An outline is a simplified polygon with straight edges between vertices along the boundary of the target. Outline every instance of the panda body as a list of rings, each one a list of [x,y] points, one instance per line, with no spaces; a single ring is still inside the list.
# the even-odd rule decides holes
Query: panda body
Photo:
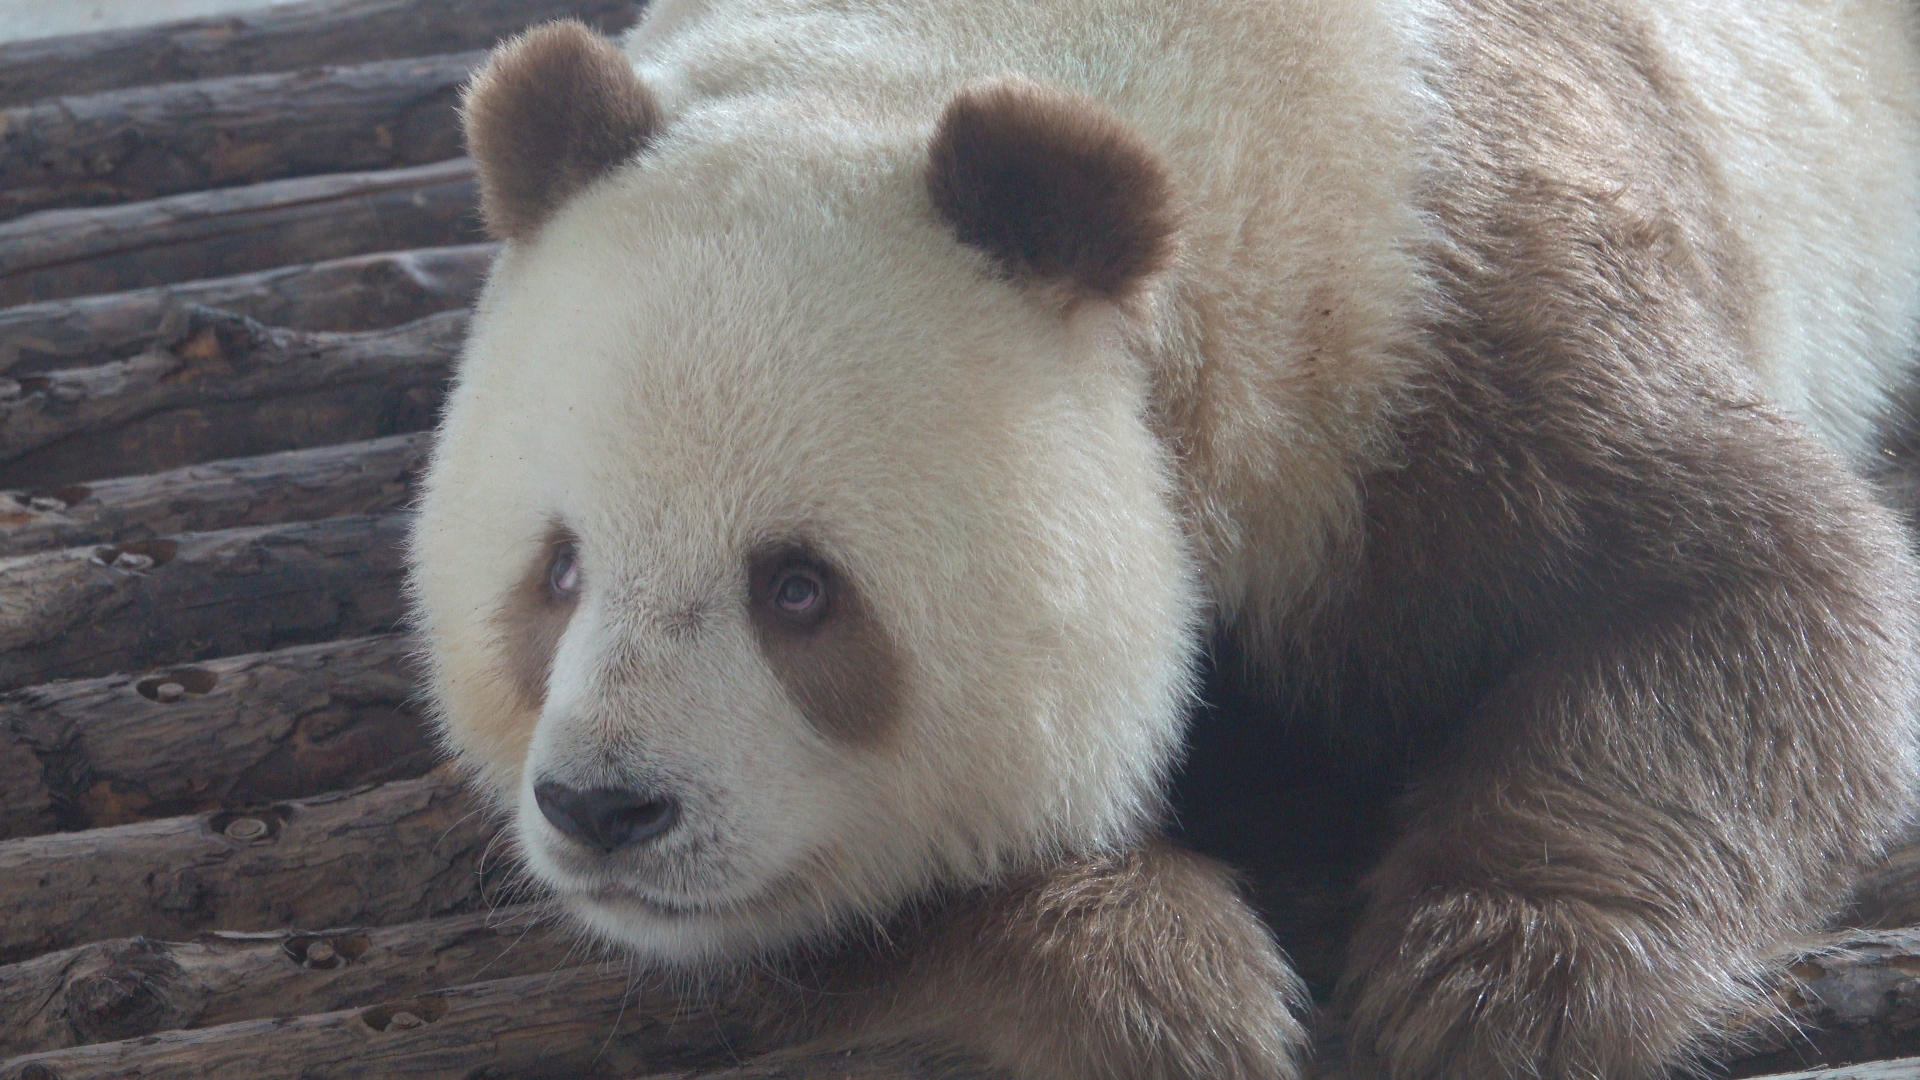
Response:
[[[1912,812],[1914,572],[1897,525],[1859,481],[1910,362],[1920,288],[1920,18],[1905,3],[1115,2],[665,0],[615,50],[574,26],[543,29],[503,48],[469,90],[466,117],[490,225],[509,244],[490,278],[447,410],[414,537],[412,587],[446,743],[496,798],[531,869],[595,933],[673,966],[716,972],[783,1038],[921,1042],[1023,1077],[1293,1076],[1301,1065],[1301,989],[1219,866],[1154,839],[1209,632],[1229,634],[1276,712],[1418,767],[1349,955],[1339,1003],[1360,1076],[1653,1076],[1703,1046]],[[812,980],[751,974],[765,957],[802,958]]]

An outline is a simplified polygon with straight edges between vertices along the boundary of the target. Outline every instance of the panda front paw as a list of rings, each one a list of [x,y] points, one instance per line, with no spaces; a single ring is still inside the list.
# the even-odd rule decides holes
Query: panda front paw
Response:
[[[1377,894],[1352,947],[1338,1006],[1348,1025],[1351,1080],[1638,1080],[1666,1075],[1668,1069],[1694,1059],[1727,1016],[1756,1007],[1753,975],[1763,968],[1681,904],[1655,909],[1626,900],[1539,898],[1500,888],[1434,887],[1397,902]]]

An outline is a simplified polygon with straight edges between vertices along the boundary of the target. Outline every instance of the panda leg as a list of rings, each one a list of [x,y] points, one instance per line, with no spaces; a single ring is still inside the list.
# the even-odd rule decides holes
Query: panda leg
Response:
[[[1306,992],[1222,865],[1158,840],[1123,854],[1079,859],[970,894],[923,916],[917,928],[898,936],[881,966],[852,976],[818,1002],[839,1004],[829,1025],[811,1032],[819,1046],[910,1044],[949,1052],[1019,1080],[1293,1080],[1303,1074],[1307,1036],[1300,1018],[1308,1008]],[[850,983],[862,984],[861,993],[844,993]]]
[[[1908,804],[1910,687],[1903,626],[1876,625],[1874,614],[1901,610],[1854,591],[1861,581],[1753,571],[1739,587],[1715,596],[1660,595],[1602,615],[1520,666],[1478,708],[1445,760],[1409,797],[1405,829],[1366,884],[1369,902],[1351,949],[1338,1005],[1348,1018],[1355,1077],[1401,1080],[1536,1078],[1627,1080],[1659,1076],[1708,1048],[1716,1027],[1757,1005],[1757,987],[1792,941],[1831,915],[1856,869],[1888,843]]]

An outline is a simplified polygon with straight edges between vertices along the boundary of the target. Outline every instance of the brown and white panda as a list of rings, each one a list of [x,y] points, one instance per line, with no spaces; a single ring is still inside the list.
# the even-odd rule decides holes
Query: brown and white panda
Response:
[[[1695,1052],[1906,823],[1915,795],[1915,568],[1897,523],[1857,477],[1913,354],[1920,279],[1920,12],[1903,0],[658,0],[620,50],[573,23],[537,29],[499,50],[464,104],[489,227],[508,242],[481,301],[420,504],[411,581],[445,740],[499,804],[531,872],[592,932],[672,968],[717,973],[784,1039],[921,1043],[1020,1078],[1293,1077],[1303,1068],[1302,991],[1225,868],[1159,839],[1201,653],[1216,633],[1246,656],[1254,689],[1326,733],[1419,762],[1352,944],[1339,998],[1358,1077],[1648,1078]]]

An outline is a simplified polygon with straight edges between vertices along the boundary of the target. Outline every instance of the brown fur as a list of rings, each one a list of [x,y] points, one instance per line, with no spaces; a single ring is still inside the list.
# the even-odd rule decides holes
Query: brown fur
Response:
[[[576,543],[572,535],[560,525],[552,526],[540,545],[537,554],[493,618],[503,646],[504,666],[511,686],[523,707],[536,713],[544,704],[554,654],[575,608],[574,598],[556,595],[550,584],[550,572],[555,554],[564,546]]]
[[[1035,83],[1011,79],[964,87],[946,108],[931,145],[926,180],[934,205],[962,242],[988,253],[1015,279],[1064,284],[1101,299],[1123,300],[1171,260],[1177,226],[1168,177],[1156,154],[1129,127],[1096,104]]]
[[[1914,571],[1895,523],[1808,429],[1765,404],[1745,364],[1747,289],[1738,243],[1711,210],[1720,194],[1685,137],[1691,105],[1664,77],[1641,31],[1597,3],[1487,3],[1448,46],[1460,81],[1446,93],[1462,110],[1432,206],[1449,239],[1433,261],[1454,310],[1437,325],[1429,376],[1400,424],[1398,464],[1366,478],[1363,524],[1318,592],[1275,626],[1245,628],[1273,684],[1293,710],[1421,762],[1399,837],[1373,875],[1341,991],[1358,1077],[1416,1078],[1657,1077],[1742,1008],[1783,945],[1833,912],[1853,870],[1882,850],[1908,811]]]
[[[482,213],[490,235],[508,241],[528,237],[568,198],[640,152],[658,127],[658,107],[650,90],[641,82],[617,47],[576,20],[563,20],[531,29],[496,50],[462,93],[462,115],[468,148],[479,169]]]
[[[834,739],[856,744],[870,744],[884,739],[897,721],[903,693],[904,669],[898,648],[867,607],[854,583],[823,560],[806,557],[805,550],[781,543],[756,552],[748,562],[749,612],[757,643],[788,694],[816,728]],[[822,618],[798,627],[779,617],[771,604],[774,575],[795,558],[803,558],[823,576],[829,598]]]
[[[1064,1080],[1178,1080],[1275,1080],[1296,1075],[1306,995],[1223,866],[1170,845],[1154,843],[1125,854],[1081,858],[905,915],[890,928],[884,945],[791,965],[752,987],[770,1026],[785,1036],[837,1045],[906,1042],[950,1050],[993,1073]]]

